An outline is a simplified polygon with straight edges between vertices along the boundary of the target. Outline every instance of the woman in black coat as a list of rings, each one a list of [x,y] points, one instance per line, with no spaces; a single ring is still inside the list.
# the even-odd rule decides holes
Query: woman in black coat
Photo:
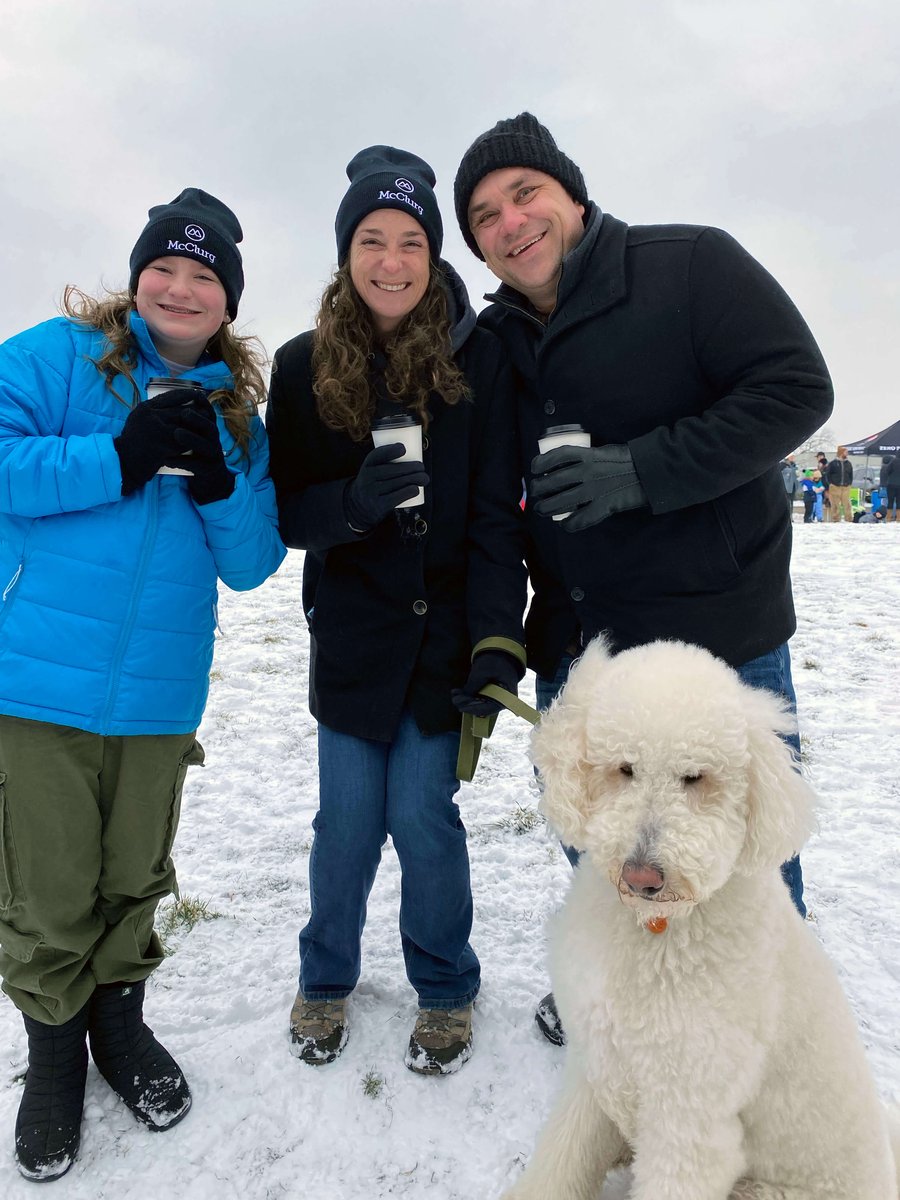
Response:
[[[400,930],[407,972],[420,1006],[405,1062],[422,1074],[455,1071],[471,1054],[471,1006],[481,984],[478,960],[468,942],[473,910],[464,830],[454,797],[461,711],[497,711],[478,691],[491,681],[513,691],[524,669],[521,626],[525,589],[510,374],[495,338],[477,327],[462,282],[440,256],[442,228],[428,163],[393,147],[375,146],[360,152],[347,167],[351,184],[336,218],[339,269],[323,297],[315,328],[284,345],[275,357],[267,420],[282,536],[288,546],[306,549],[302,598],[311,636],[310,706],[318,722],[320,796],[310,863],[310,920],[300,935],[300,986],[291,1016],[292,1050],[312,1064],[334,1061],[347,1038],[345,1002],[360,974],[360,942],[368,898],[387,834],[391,835],[402,869]],[[372,424],[406,415],[422,426],[423,455],[405,455],[398,441],[373,447]]]

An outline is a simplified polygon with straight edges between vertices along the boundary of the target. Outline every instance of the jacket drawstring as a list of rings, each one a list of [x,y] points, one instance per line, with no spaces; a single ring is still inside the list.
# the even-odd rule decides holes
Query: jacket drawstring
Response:
[[[13,576],[6,586],[2,594],[2,602],[5,602],[9,594],[15,586],[22,572],[23,564],[20,562]]]

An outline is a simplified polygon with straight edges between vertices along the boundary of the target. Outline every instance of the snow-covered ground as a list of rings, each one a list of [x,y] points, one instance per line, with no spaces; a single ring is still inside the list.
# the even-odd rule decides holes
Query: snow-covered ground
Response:
[[[253,594],[221,596],[221,636],[202,734],[208,766],[190,772],[176,852],[182,896],[206,903],[209,918],[168,935],[172,952],[148,986],[148,1021],[184,1066],[196,1099],[188,1120],[167,1134],[153,1134],[139,1126],[90,1067],[80,1160],[53,1188],[54,1200],[214,1200],[319,1197],[348,1200],[395,1196],[418,1200],[493,1200],[527,1157],[560,1078],[563,1054],[540,1038],[533,1021],[534,1004],[546,989],[542,929],[565,894],[571,870],[554,840],[537,817],[525,724],[505,713],[484,753],[475,783],[463,786],[459,800],[469,832],[475,902],[474,945],[483,963],[483,989],[476,1009],[475,1054],[458,1076],[434,1079],[415,1076],[402,1063],[416,1003],[404,975],[397,925],[400,874],[389,846],[370,902],[362,978],[351,1004],[352,1035],[341,1059],[326,1068],[309,1068],[288,1054],[287,1018],[296,987],[296,936],[308,913],[307,864],[316,799],[315,728],[306,708],[308,642],[299,603],[302,556],[292,551],[278,575]],[[793,572],[800,624],[792,646],[806,769],[821,798],[820,829],[803,854],[809,901],[821,936],[849,993],[881,1092],[900,1100],[900,671],[900,527],[796,525]],[[12,1160],[13,1126],[25,1061],[25,1036],[17,1013],[5,997],[0,1000],[0,1197],[32,1200],[35,1186],[20,1179]],[[628,1180],[610,1181],[602,1200],[622,1200]]]

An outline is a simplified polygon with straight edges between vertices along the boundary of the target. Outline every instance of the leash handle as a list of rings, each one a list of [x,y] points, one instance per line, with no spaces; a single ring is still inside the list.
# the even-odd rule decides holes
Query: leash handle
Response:
[[[456,775],[459,780],[466,782],[472,781],[477,765],[483,740],[490,737],[495,725],[498,714],[487,717],[477,717],[464,712],[462,720]],[[496,684],[487,684],[478,694],[497,701],[510,711],[535,726],[540,719],[540,713],[510,692]]]

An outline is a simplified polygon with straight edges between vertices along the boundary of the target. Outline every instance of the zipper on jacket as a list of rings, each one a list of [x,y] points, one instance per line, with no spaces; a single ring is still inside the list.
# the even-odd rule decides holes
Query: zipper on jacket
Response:
[[[20,561],[14,574],[7,584],[2,594],[2,602],[6,602],[8,596],[17,584],[23,569],[23,563]]]
[[[106,703],[102,715],[100,725],[101,730],[108,729],[118,693],[122,663],[137,619],[138,608],[156,539],[159,513],[159,481],[155,480],[150,484],[144,486],[144,494],[150,493],[150,510],[148,524],[131,594],[129,610],[123,623],[119,642],[110,667],[110,677]]]
[[[515,301],[499,293],[487,294],[484,298],[501,305],[508,310],[523,316],[542,331],[547,330],[547,324],[540,319],[536,314]]]

